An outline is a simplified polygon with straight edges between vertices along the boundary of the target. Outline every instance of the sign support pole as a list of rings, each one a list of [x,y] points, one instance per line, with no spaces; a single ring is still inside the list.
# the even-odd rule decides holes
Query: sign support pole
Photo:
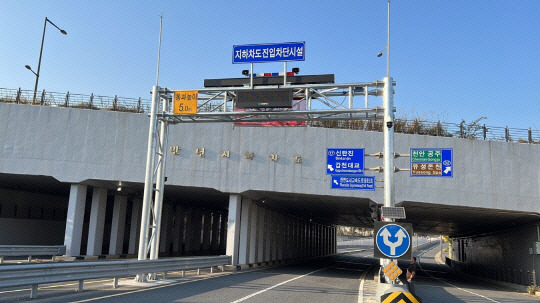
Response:
[[[386,76],[383,80],[384,84],[383,98],[384,118],[383,128],[384,144],[384,150],[383,154],[384,158],[384,207],[394,207],[395,203],[394,186],[394,147],[393,143],[394,139],[394,115],[393,110],[394,106],[393,95],[393,79],[390,75],[389,71],[390,57],[390,0],[388,0],[387,39],[386,51],[387,53],[387,71]],[[381,266],[383,267],[390,263],[390,259],[381,258],[380,261]],[[393,222],[394,219],[384,218],[384,221]]]
[[[158,95],[159,86],[154,86],[152,90],[152,99],[150,117],[147,153],[146,169],[142,211],[138,255],[138,260],[146,260],[147,256],[148,240],[148,233],[150,217],[152,199],[153,181],[154,144],[157,117],[156,113],[157,109]],[[136,276],[135,280],[141,282],[146,280],[144,273],[141,273]]]
[[[286,86],[287,84],[287,63],[285,60],[284,65],[284,84],[282,85]]]
[[[393,144],[394,134],[393,93],[393,79],[387,76],[384,80],[383,104],[384,112],[384,125],[383,123],[384,146],[384,207],[394,207],[395,203],[394,194],[394,148]],[[387,266],[390,262],[391,259],[381,258],[380,261],[381,268]],[[388,218],[384,218],[384,221],[388,222],[392,222],[395,220]]]
[[[250,66],[250,88],[253,89],[253,77],[254,79],[253,72],[253,63],[251,63]]]
[[[388,0],[388,14],[387,43],[386,47],[387,57],[387,71],[386,78],[383,79],[384,85],[383,97],[384,119],[383,131],[384,137],[384,207],[393,207],[395,203],[394,198],[394,186],[393,182],[394,172],[394,148],[393,144],[394,134],[394,120],[393,79],[389,74],[390,52],[390,0]]]
[[[154,222],[155,227],[153,231],[154,235],[151,242],[150,259],[154,260],[158,259],[160,242],[160,236],[163,204],[164,188],[165,163],[166,155],[165,149],[167,138],[167,122],[162,120],[160,123],[160,130],[158,152],[156,187],[156,191],[154,205],[154,211],[155,215]],[[167,98],[162,98],[162,112],[168,112],[168,102]],[[155,279],[155,275],[153,275],[153,279]]]
[[[394,137],[394,116],[393,109],[394,105],[393,98],[393,79],[387,76],[384,80],[383,104],[384,112],[384,126],[383,124],[384,145],[384,207],[394,207],[395,203],[394,190],[394,143],[393,145]],[[385,218],[385,221],[390,221],[390,219]]]

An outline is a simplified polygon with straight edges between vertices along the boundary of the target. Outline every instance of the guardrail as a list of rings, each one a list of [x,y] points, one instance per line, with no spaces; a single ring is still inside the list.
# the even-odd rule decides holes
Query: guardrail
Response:
[[[28,262],[31,262],[33,256],[52,256],[52,261],[54,262],[56,256],[64,255],[66,251],[66,247],[64,245],[54,246],[39,246],[31,245],[33,246],[17,245],[0,245],[0,264],[3,263],[4,257],[9,256],[28,256]]]
[[[106,261],[35,264],[11,265],[0,266],[0,288],[23,286],[31,285],[31,291],[30,298],[37,298],[38,285],[42,284],[72,281],[79,281],[77,292],[83,292],[83,281],[88,279],[109,278],[114,278],[113,287],[118,287],[118,278],[143,273],[156,273],[163,272],[166,280],[168,271],[179,271],[206,268],[229,265],[231,262],[231,256],[208,256],[204,257],[173,258],[167,259],[147,260]]]

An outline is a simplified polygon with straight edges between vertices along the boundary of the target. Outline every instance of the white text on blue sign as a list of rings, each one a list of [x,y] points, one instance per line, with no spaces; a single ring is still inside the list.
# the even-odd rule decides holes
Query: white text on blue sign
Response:
[[[375,177],[371,176],[332,176],[332,180],[331,189],[339,189],[360,190],[368,190],[375,191]]]
[[[233,64],[246,63],[278,62],[293,61],[305,61],[305,42],[291,42],[289,43],[270,44],[248,45],[237,45],[233,46]]]
[[[364,149],[354,149],[348,148],[346,149],[340,148],[338,149],[327,149],[327,174],[332,175],[342,175],[346,174],[351,175],[363,175],[364,171]]]

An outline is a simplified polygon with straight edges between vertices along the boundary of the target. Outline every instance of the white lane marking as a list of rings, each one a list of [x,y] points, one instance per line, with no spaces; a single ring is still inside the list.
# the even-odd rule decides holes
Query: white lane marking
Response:
[[[473,292],[459,287],[443,280],[443,279],[438,278],[433,276],[428,272],[424,271],[419,262],[418,263],[419,268],[432,278],[442,282],[460,290],[474,295],[485,299],[489,301],[497,303],[501,303],[501,302],[493,300],[493,299],[487,297]]]
[[[77,301],[71,301],[71,303],[77,303],[88,302],[105,299],[115,297],[136,293],[147,291],[174,286],[210,279],[226,276],[234,274],[242,274],[260,270],[260,269],[250,271],[242,272],[238,272],[224,273],[216,274],[216,276],[210,276],[202,278],[197,278],[193,280],[174,282],[172,282],[169,284],[155,286],[151,286],[147,288],[130,291],[126,291],[126,292],[109,295],[98,297],[91,298]],[[128,278],[131,279],[133,278]]]
[[[475,295],[479,297],[481,297],[492,302],[501,303],[498,301],[496,301],[487,297],[473,292],[459,287],[452,284],[441,279],[437,278],[434,278],[440,281],[458,289],[462,291],[467,292],[471,294]]]
[[[371,270],[374,265],[372,265],[372,266],[366,269],[360,278],[360,281],[358,295],[358,303],[363,303],[363,299],[364,295],[363,291],[364,285],[368,272],[371,271]]]
[[[330,268],[331,267],[327,267],[321,269],[310,272],[301,276],[296,277],[282,282],[267,288],[259,291],[252,294],[239,299],[231,302],[232,303],[237,303],[241,302],[272,289],[293,281],[307,276],[320,271]]]

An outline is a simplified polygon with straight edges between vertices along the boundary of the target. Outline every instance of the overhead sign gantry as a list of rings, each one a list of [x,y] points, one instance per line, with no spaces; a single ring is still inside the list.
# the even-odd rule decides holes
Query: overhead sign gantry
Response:
[[[254,78],[252,61],[249,81],[245,77],[240,86],[237,80],[222,79],[221,83],[236,83],[235,86],[213,86],[200,89],[171,89],[154,86],[152,92],[146,171],[141,220],[141,227],[138,256],[139,260],[147,259],[150,253],[150,259],[158,259],[162,203],[163,203],[167,132],[169,124],[189,123],[297,121],[356,120],[379,120],[392,121],[387,128],[393,129],[393,103],[387,101],[393,99],[393,80],[387,77],[382,81],[336,84],[331,81],[321,79],[329,79],[329,75],[293,76],[287,77],[286,61],[283,76],[270,75],[267,79]],[[338,186],[354,188],[358,186],[374,190],[374,177],[360,180],[335,180],[342,183]],[[282,100],[280,105],[275,106],[272,92],[286,91],[291,101],[290,107],[287,100]],[[383,96],[383,107],[369,107],[369,96]],[[242,99],[251,94],[251,101],[264,96],[265,91],[270,98],[256,104],[247,102],[242,105]],[[145,274],[139,274],[135,280],[142,281],[146,279]],[[355,97],[362,97],[362,102],[355,101]],[[393,145],[391,150],[384,154],[393,155]],[[390,185],[391,179],[387,182],[385,176],[385,186]],[[348,102],[344,104],[343,97],[348,98]],[[361,168],[357,168],[363,171],[363,158]],[[257,50],[253,48],[256,55]]]

